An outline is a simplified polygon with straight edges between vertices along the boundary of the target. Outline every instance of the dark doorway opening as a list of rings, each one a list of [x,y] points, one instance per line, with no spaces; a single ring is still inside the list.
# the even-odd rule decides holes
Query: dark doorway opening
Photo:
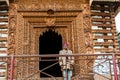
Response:
[[[40,46],[39,50],[40,54],[39,52],[40,55],[51,54],[59,54],[59,52],[62,48],[62,39],[61,35],[57,35],[59,34],[55,32],[50,29],[51,30],[49,30],[44,33],[39,38],[39,46],[40,44],[39,48]],[[61,69],[59,65],[59,63],[43,71],[44,72],[53,76],[58,77],[62,77],[62,74]],[[44,69],[44,68],[49,66],[59,61],[40,61],[39,68],[40,70]],[[40,77],[49,77],[49,76],[42,73],[40,73]],[[46,59],[49,60],[54,58],[41,58],[44,59]]]

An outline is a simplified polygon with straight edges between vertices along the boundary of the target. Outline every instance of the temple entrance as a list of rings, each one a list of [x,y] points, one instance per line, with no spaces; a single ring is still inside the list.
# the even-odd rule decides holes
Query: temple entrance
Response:
[[[61,35],[57,35],[59,34],[51,30],[49,30],[47,31],[40,36],[39,39],[39,46],[40,44],[39,52],[41,53],[38,53],[42,55],[51,54],[59,54],[59,52],[62,48],[62,39]],[[59,65],[60,64],[57,64],[43,71],[44,72],[53,76],[57,77],[61,77],[62,75],[61,69]],[[59,61],[40,61],[39,68],[40,70],[44,69],[44,68],[49,66],[50,65],[54,64],[55,63]],[[51,77],[47,75],[46,75],[42,73],[41,72],[40,77]],[[54,58],[43,58],[49,60]]]

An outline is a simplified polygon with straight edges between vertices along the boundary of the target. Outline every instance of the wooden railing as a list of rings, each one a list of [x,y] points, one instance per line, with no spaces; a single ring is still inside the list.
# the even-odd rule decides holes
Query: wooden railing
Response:
[[[0,65],[0,69],[4,69],[5,72],[0,72],[0,76],[5,78],[7,80],[14,80],[12,79],[19,80],[42,80],[41,76],[40,78],[40,73],[42,73],[50,77],[43,77],[50,80],[62,80],[62,75],[60,79],[60,77],[56,77],[52,75],[45,72],[44,71],[56,65],[57,64],[59,64],[58,59],[60,57],[64,57],[68,56],[71,57],[75,57],[75,61],[73,73],[72,80],[93,80],[97,77],[98,79],[98,77],[105,80],[118,80],[118,75],[120,63],[120,53],[98,53],[93,54],[82,54],[64,55],[53,54],[45,55],[18,55],[0,56],[0,60],[1,64]],[[39,67],[40,66],[39,63],[41,61],[45,61],[44,65],[45,64],[47,64],[47,62],[56,61],[50,65],[46,66],[44,69],[40,70]],[[107,65],[106,72],[104,72],[105,68]],[[102,69],[103,71],[103,72],[101,71]],[[108,66],[109,64],[109,68]]]

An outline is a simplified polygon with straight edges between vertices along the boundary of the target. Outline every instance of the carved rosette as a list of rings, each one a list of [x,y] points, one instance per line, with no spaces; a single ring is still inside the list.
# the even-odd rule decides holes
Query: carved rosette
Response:
[[[12,4],[12,2],[9,7],[9,21],[8,34],[8,54],[15,54],[15,42],[16,28],[17,14],[16,8],[17,8],[16,4]]]

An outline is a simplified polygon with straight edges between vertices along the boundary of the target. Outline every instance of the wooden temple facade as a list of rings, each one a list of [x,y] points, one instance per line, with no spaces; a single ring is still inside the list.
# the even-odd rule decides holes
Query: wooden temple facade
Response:
[[[110,53],[114,52],[118,52],[118,42],[116,33],[115,20],[115,12],[117,9],[120,3],[119,4],[120,1],[112,1],[102,0],[104,1],[90,0],[9,0],[4,0],[0,1],[0,52],[1,54],[14,55],[29,55],[58,54],[60,49],[62,49],[62,44],[63,42],[67,42],[69,43],[69,47],[73,52],[75,54],[94,54],[95,52]],[[36,71],[33,70],[29,71],[27,64],[34,66],[32,67],[37,67],[38,70],[41,64],[37,62],[35,63],[26,62],[26,64],[21,64],[19,70],[23,72],[21,73],[20,71],[18,75],[14,74],[15,76],[20,77],[20,80],[25,76],[29,75],[31,73]],[[74,74],[79,72],[80,73],[84,73],[84,71],[79,71],[80,67],[76,67],[78,68],[75,68]],[[40,74],[39,74],[34,77],[38,78],[35,80],[39,80],[40,76]],[[81,62],[83,63],[78,65],[83,66],[86,64],[86,62]],[[89,73],[89,69],[85,69],[85,73]],[[38,60],[38,58],[30,58],[33,60]],[[93,62],[91,62],[88,66],[93,64]],[[84,79],[87,80],[92,80],[91,78],[89,79]],[[75,62],[77,63],[81,63],[80,60],[79,62]],[[26,70],[28,70],[27,74]],[[28,80],[32,80],[34,79],[30,79]],[[25,66],[26,65],[26,67],[22,67]]]

